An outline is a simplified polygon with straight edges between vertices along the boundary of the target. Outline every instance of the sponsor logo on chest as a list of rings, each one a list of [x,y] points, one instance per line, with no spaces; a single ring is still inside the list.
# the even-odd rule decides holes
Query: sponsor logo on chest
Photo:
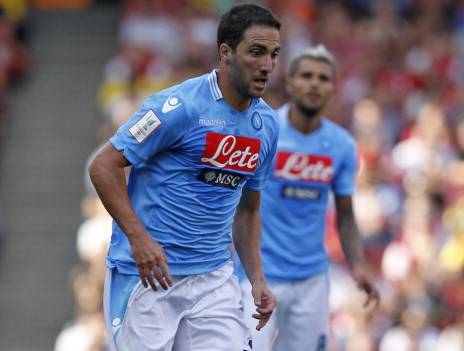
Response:
[[[300,200],[317,200],[321,199],[322,194],[321,190],[309,187],[289,185],[287,185],[282,188],[282,194],[281,194],[284,198]]]
[[[203,164],[236,171],[254,172],[257,167],[259,157],[260,143],[259,139],[209,132],[206,136],[205,148],[201,160]]]
[[[199,174],[198,179],[203,182],[211,185],[220,186],[226,188],[236,190],[245,176],[243,174],[235,173],[227,171],[208,168],[204,168]]]
[[[332,180],[334,171],[331,157],[294,152],[290,152],[278,151],[276,159],[276,164],[274,174],[277,177],[292,180],[298,180],[312,182],[328,183]]]

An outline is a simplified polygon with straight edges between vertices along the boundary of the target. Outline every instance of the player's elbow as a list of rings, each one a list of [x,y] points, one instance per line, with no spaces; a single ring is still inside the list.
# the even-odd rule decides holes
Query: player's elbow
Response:
[[[91,161],[88,167],[88,172],[91,180],[94,186],[95,186],[99,183],[99,179],[100,179],[105,176],[104,175],[108,167],[107,162],[106,162],[104,157],[99,153],[94,156],[94,157]]]

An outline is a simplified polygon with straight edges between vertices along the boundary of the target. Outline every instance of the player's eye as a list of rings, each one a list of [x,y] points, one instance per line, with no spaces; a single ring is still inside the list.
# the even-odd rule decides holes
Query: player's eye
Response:
[[[314,76],[313,75],[311,72],[308,72],[301,74],[301,77],[305,79],[310,79]]]

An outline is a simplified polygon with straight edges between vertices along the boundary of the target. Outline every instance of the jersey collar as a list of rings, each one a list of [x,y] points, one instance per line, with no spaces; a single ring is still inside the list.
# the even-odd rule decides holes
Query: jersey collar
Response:
[[[223,97],[218,85],[217,74],[217,72],[215,68],[208,76],[208,79],[210,91],[213,97],[216,101],[222,99]]]
[[[217,77],[217,71],[215,68],[213,71],[208,74],[207,78],[208,78],[209,87],[213,98],[217,101],[223,98],[223,96],[221,90],[219,89]],[[258,102],[260,98],[251,98],[250,106],[254,105]]]

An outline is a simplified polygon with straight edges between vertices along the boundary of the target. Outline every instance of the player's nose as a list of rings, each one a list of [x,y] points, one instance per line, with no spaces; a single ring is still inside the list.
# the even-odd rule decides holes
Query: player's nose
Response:
[[[265,55],[260,62],[260,71],[262,72],[266,72],[267,74],[271,73],[274,67],[274,61],[271,55]]]

